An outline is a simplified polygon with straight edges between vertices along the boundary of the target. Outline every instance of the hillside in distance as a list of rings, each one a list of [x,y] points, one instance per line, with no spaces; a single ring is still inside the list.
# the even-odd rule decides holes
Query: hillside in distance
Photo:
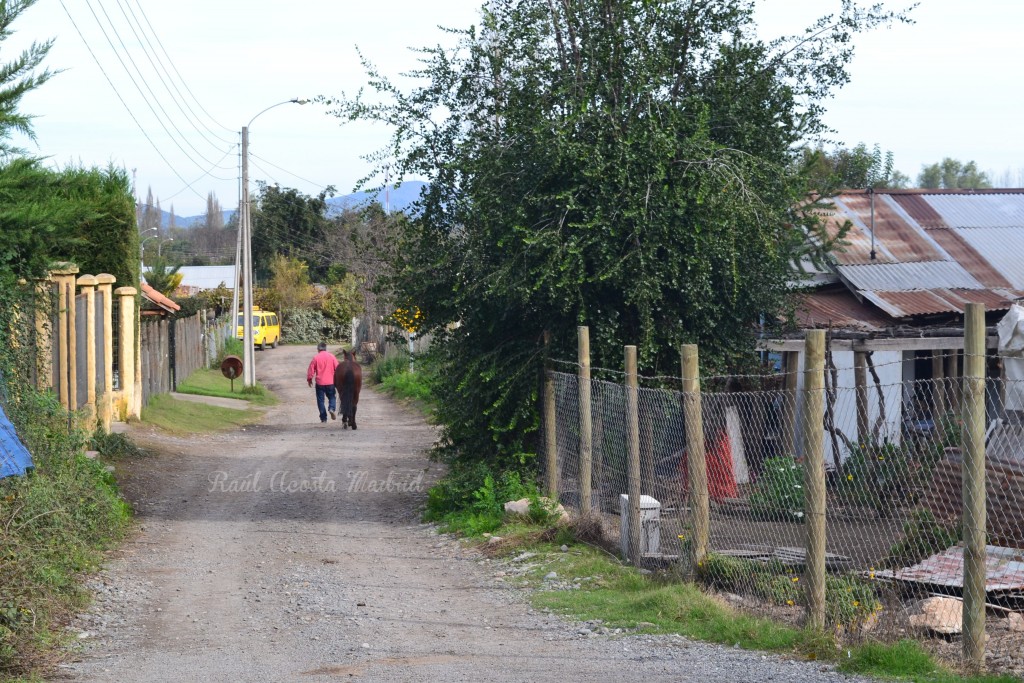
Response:
[[[407,181],[398,186],[391,186],[388,191],[382,188],[371,191],[365,191],[328,198],[327,202],[329,206],[328,215],[336,215],[346,209],[355,209],[374,200],[383,206],[387,204],[392,212],[406,210],[420,195],[421,191],[427,184],[422,181]],[[175,216],[175,226],[181,228],[191,227],[202,224],[206,218],[205,214],[190,216]],[[223,210],[223,219],[226,224],[234,217],[236,209]],[[166,228],[170,223],[170,212],[162,211],[162,225]]]

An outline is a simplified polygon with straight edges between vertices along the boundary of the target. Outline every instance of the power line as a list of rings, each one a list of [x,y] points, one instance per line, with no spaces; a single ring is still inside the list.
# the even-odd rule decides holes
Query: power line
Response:
[[[216,143],[212,142],[196,123],[199,118],[184,99],[184,97],[175,85],[161,62],[159,67],[154,61],[154,55],[158,63],[160,62],[159,55],[155,54],[153,46],[134,13],[131,9],[131,6],[121,0],[117,0],[118,6],[130,29],[141,46],[143,39],[150,49],[147,50],[143,45],[143,52],[170,97],[182,114],[192,125],[195,130],[208,142],[215,147],[219,147]],[[231,143],[231,141],[220,137],[215,133],[203,124],[203,127],[217,140],[223,143]],[[167,76],[177,94],[176,98],[161,73],[161,69]],[[183,100],[185,105],[190,110],[187,114],[182,106]],[[138,24],[139,30],[134,27]],[[188,117],[190,112],[193,118]],[[140,38],[140,30],[142,34]]]
[[[328,187],[321,184],[298,175],[298,174],[276,165],[269,161],[259,156],[254,154],[250,150],[250,157],[259,159],[268,165],[292,176],[322,190],[326,189]]]
[[[163,200],[166,201],[172,199],[186,190],[191,189],[194,184],[206,177],[213,177],[211,174],[213,168],[209,169],[193,181]],[[232,148],[228,150],[220,160],[218,160],[218,164],[221,162],[237,148],[233,146]],[[223,168],[219,166],[215,166],[215,168]]]
[[[144,10],[138,0],[136,0],[136,4],[146,23],[164,54],[172,68],[186,90],[195,102],[201,111],[207,115],[215,124],[228,131],[238,133],[235,129],[224,126],[220,123],[205,109],[192,92],[170,57],[152,26]]]
[[[140,131],[167,166],[183,183],[188,183],[170,162],[149,135],[130,108],[106,72],[72,16],[68,10],[63,0],[58,0],[93,60],[121,103]],[[198,198],[204,197],[187,185]]]
[[[115,55],[127,74],[129,79],[138,91],[140,95],[163,129],[185,156],[202,171],[203,165],[198,162],[186,151],[172,134],[154,107],[153,103],[146,96],[118,51],[107,31],[92,5],[91,0],[85,0],[85,3]],[[212,164],[188,139],[180,130],[160,103],[156,95],[152,90],[128,50],[124,42],[103,6],[101,1],[97,0],[101,10],[106,18],[111,30],[117,38],[126,55],[145,86],[156,105],[177,133],[194,152],[208,164]],[[220,178],[212,176],[221,180],[230,180],[227,178]]]

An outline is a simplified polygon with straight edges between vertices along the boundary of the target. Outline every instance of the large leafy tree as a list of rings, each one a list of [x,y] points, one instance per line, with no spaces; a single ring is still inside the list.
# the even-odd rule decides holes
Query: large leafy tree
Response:
[[[978,169],[976,162],[970,161],[965,163],[958,160],[946,157],[941,162],[923,166],[918,178],[918,185],[923,188],[934,189],[979,189],[993,187],[986,173]]]
[[[253,266],[257,279],[265,280],[271,276],[270,265],[275,254],[298,258],[309,258],[310,253],[318,253],[322,247],[327,223],[327,198],[333,195],[334,187],[328,187],[315,196],[307,196],[295,189],[266,184],[261,182],[253,204],[251,221],[253,233],[252,242]],[[310,274],[314,279],[319,279],[321,272],[317,261],[311,260],[312,267]]]
[[[332,99],[338,116],[391,123],[396,133],[379,161],[430,180],[393,262],[393,286],[399,300],[419,306],[437,337],[439,410],[450,454],[465,460],[485,459],[511,465],[535,450],[537,380],[544,333],[549,332],[555,356],[573,358],[577,324],[590,325],[594,364],[620,368],[623,344],[638,344],[643,369],[650,374],[677,374],[679,344],[698,342],[706,361],[722,368],[750,355],[756,322],[784,306],[792,258],[813,224],[794,211],[807,189],[806,176],[795,169],[801,143],[822,133],[823,100],[846,81],[854,34],[894,19],[892,13],[843,1],[841,13],[825,17],[800,35],[767,43],[756,38],[752,2],[740,0],[615,0],[568,2],[549,0],[491,0],[482,12],[481,26],[462,32],[457,49],[424,49],[420,85],[406,92],[368,64],[374,99]]]
[[[821,146],[806,149],[801,160],[808,180],[808,189],[826,196],[837,190],[874,188],[878,189],[907,187],[910,182],[909,177],[893,167],[893,152],[882,153],[880,146],[876,144],[871,150],[862,142],[852,148],[838,147],[828,150]]]

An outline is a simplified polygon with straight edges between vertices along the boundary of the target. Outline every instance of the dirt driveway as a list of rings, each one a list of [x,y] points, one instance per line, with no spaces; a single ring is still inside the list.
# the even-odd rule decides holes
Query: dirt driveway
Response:
[[[256,354],[259,378],[283,400],[257,426],[230,433],[186,439],[168,437],[142,425],[131,436],[156,455],[121,466],[118,475],[137,512],[138,532],[92,582],[97,603],[76,622],[83,650],[60,668],[63,678],[84,681],[477,681],[609,681],[635,677],[650,681],[816,681],[850,680],[818,664],[797,662],[664,636],[598,636],[581,627],[530,609],[521,591],[503,586],[494,565],[417,521],[429,484],[440,473],[423,457],[435,434],[417,415],[366,389],[359,405],[359,431],[342,431],[339,420],[320,425],[304,377],[313,347],[285,347]]]

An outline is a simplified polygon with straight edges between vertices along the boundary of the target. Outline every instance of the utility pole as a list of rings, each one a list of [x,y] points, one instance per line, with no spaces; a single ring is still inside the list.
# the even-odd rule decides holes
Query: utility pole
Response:
[[[243,387],[255,386],[255,357],[252,324],[253,303],[252,298],[252,270],[250,205],[248,183],[248,127],[244,126],[242,130],[242,192],[240,229],[242,233],[243,323]]]

